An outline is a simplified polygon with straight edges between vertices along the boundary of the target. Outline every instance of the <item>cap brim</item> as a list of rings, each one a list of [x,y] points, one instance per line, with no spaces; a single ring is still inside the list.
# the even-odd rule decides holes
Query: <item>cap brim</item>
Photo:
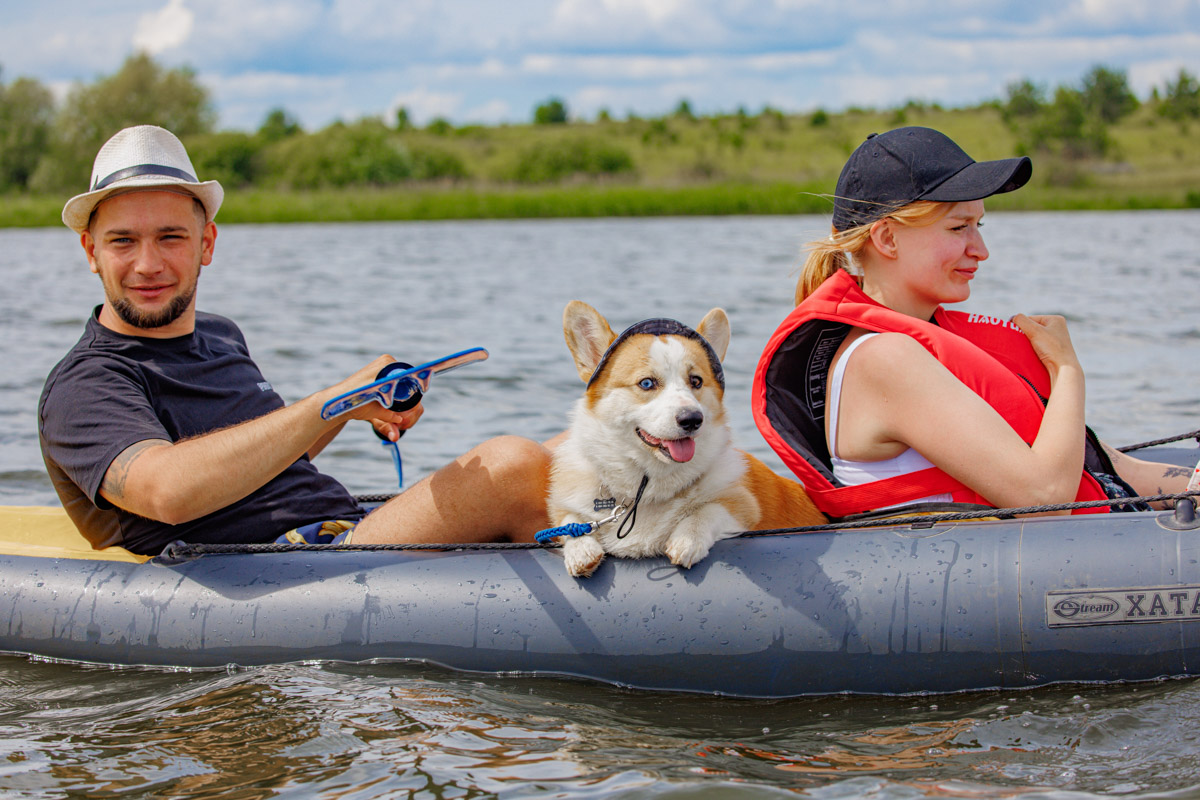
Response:
[[[1032,162],[1027,156],[993,161],[971,163],[932,190],[925,193],[920,199],[938,202],[962,202],[982,199],[997,194],[1010,192],[1026,185],[1032,174]]]
[[[175,180],[156,175],[147,175],[143,179],[133,178],[95,191],[83,193],[68,200],[63,209],[62,218],[65,225],[78,233],[85,231],[92,213],[96,206],[105,199],[114,194],[159,189],[188,193],[196,197],[205,208],[206,221],[212,221],[223,202],[223,189],[218,181],[213,180],[197,183]]]

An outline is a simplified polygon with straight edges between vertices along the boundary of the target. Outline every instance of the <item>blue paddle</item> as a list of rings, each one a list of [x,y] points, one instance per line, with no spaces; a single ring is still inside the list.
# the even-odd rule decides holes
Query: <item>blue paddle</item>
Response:
[[[324,404],[321,411],[321,418],[329,420],[363,404],[375,402],[393,411],[403,411],[415,407],[428,389],[432,374],[446,372],[467,364],[488,359],[488,352],[483,348],[471,348],[414,367],[404,362],[394,362],[386,366],[378,373],[375,381],[338,396]],[[382,445],[390,450],[398,478],[399,486],[403,488],[403,469],[398,443],[389,440],[381,433],[373,428]],[[406,431],[400,430],[399,437]]]

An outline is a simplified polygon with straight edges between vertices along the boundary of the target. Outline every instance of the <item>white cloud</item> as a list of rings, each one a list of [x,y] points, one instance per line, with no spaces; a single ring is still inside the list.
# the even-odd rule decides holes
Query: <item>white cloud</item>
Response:
[[[559,0],[550,17],[542,42],[605,44],[618,50],[637,42],[676,47],[680,45],[698,46],[718,41],[727,27],[720,18],[720,3],[715,4],[710,0],[700,2],[680,0]]]
[[[519,67],[522,73],[533,75],[569,75],[589,78],[628,79],[674,79],[704,75],[712,72],[716,61],[725,61],[704,56],[582,56],[537,54],[524,56]]]
[[[496,99],[475,107],[469,108],[463,111],[461,116],[464,121],[470,123],[478,123],[495,124],[507,121],[513,118],[511,106],[505,101]]]
[[[418,88],[394,95],[389,105],[385,118],[393,121],[400,107],[407,109],[411,121],[422,126],[437,117],[453,118],[462,101],[461,95],[453,93],[432,91],[424,88]]]
[[[205,0],[204,13],[196,20],[196,30],[188,56],[195,67],[202,69],[220,69],[229,65],[238,70],[268,70],[281,64],[288,57],[297,61],[312,53],[312,42],[324,36],[325,11],[320,0]]]
[[[1131,2],[1127,0],[1076,0],[1067,6],[1059,16],[1060,19],[1073,20],[1076,26],[1080,24],[1119,28],[1128,24],[1175,18],[1186,14],[1189,8],[1195,9],[1195,0],[1154,0],[1154,2]]]
[[[180,46],[188,40],[193,29],[194,15],[184,4],[183,0],[168,0],[167,5],[160,10],[142,15],[139,19],[133,38],[133,43],[136,48],[152,55],[157,55]]]
[[[759,108],[766,103],[789,110],[899,104],[912,97],[951,106],[1001,96],[1008,81],[1027,77],[1048,87],[1077,82],[1095,63],[1125,70],[1140,97],[1176,75],[1180,67],[1200,74],[1200,0],[1067,0],[1063,3],[1022,0],[842,0],[835,4],[807,0],[402,0],[111,0],[103,5],[83,0],[24,3],[0,0],[0,53],[5,81],[28,74],[60,92],[74,81],[90,82],[116,71],[137,44],[167,67],[191,66],[211,90],[223,126],[255,129],[269,109],[282,106],[313,130],[336,119],[376,114],[389,119],[401,104],[418,120],[443,115],[455,121],[526,121],[535,105],[552,96],[563,97],[574,114],[590,115],[600,108],[649,115],[667,112],[685,95],[699,112]]]

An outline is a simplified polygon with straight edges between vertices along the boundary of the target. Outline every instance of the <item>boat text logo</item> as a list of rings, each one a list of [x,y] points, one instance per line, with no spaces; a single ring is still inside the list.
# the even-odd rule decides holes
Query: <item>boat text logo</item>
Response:
[[[1200,586],[1176,586],[1165,587],[1135,587],[1125,588],[1051,591],[1046,593],[1046,619],[1049,627],[1107,624],[1121,624],[1151,622],[1175,622],[1187,620],[1200,620]]]

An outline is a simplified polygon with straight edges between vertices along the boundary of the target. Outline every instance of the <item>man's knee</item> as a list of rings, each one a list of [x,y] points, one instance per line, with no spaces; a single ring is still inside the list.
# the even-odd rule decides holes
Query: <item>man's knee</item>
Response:
[[[486,441],[472,451],[489,467],[519,474],[531,473],[536,475],[546,472],[549,468],[551,456],[549,451],[536,441],[514,435],[504,435]]]

